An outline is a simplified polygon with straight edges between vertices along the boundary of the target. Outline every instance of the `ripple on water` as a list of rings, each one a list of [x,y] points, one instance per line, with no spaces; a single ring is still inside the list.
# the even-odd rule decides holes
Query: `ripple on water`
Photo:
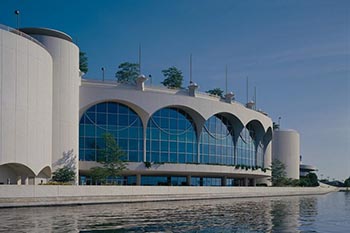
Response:
[[[211,232],[321,232],[346,232],[350,227],[350,195],[346,193],[333,193],[328,195],[300,197],[265,198],[243,199],[233,199],[190,201],[126,204],[111,204],[64,207],[52,207],[5,209],[0,210],[1,217],[0,221],[1,227],[0,232],[83,232],[87,233],[114,232]]]

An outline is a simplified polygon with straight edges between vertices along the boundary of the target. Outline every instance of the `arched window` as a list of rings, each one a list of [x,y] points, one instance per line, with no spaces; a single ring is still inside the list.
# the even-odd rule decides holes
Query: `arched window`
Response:
[[[140,117],[131,109],[127,106],[123,104],[112,102],[103,102],[95,105],[89,108],[83,115],[80,121],[79,136],[79,160],[86,161],[97,161],[97,159],[105,147],[105,141],[103,137],[104,134],[109,133],[113,135],[117,143],[126,154],[125,161],[138,162],[143,160],[143,129]]]
[[[237,164],[240,165],[252,166],[256,166],[256,151],[255,140],[256,136],[255,132],[252,128],[246,127],[244,127],[241,132],[238,138],[237,145]]]
[[[201,158],[200,162],[207,164],[217,164],[234,165],[234,134],[233,127],[230,123],[225,117],[218,115],[214,115],[206,121],[201,134],[200,147],[201,154]]]
[[[183,110],[175,108],[164,108],[153,114],[148,123],[147,130],[147,161],[152,162],[162,162],[185,163],[195,163],[198,161],[197,154],[197,149],[196,130],[192,118]]]

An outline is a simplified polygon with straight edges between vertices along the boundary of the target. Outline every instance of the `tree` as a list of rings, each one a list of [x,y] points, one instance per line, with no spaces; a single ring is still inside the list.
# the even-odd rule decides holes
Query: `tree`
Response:
[[[162,71],[162,72],[165,78],[163,82],[161,82],[163,85],[169,88],[181,88],[183,80],[183,76],[181,71],[174,66],[171,67],[167,69],[163,70]]]
[[[135,84],[136,82],[136,80],[140,72],[139,68],[139,64],[127,62],[123,62],[125,63],[121,63],[118,67],[119,70],[116,72],[115,77],[117,78],[118,82],[122,83],[131,84]]]
[[[118,146],[112,134],[108,133],[107,133],[103,135],[106,145],[106,146],[102,152],[102,156],[98,156],[98,162],[102,163],[102,167],[95,167],[91,168],[92,176],[96,182],[102,178],[119,176],[122,171],[126,169],[126,163],[122,160],[125,155],[124,151]]]
[[[285,182],[287,178],[286,177],[285,165],[280,161],[276,159],[272,161],[271,167],[271,171],[272,175],[271,179],[273,186],[280,186],[284,185]]]
[[[91,173],[91,177],[92,177],[94,183],[97,184],[100,182],[103,183],[103,181],[102,180],[106,178],[107,176],[108,178],[107,170],[102,167],[94,167],[90,169]]]
[[[344,181],[344,186],[346,187],[350,187],[350,177],[348,178]]]
[[[75,172],[70,168],[66,166],[64,167],[59,169],[54,172],[53,171],[53,175],[52,180],[58,182],[68,183],[69,182],[74,181],[75,177]]]
[[[300,186],[309,187],[314,187],[319,186],[318,179],[317,175],[314,173],[310,173],[305,176],[306,177],[301,177],[299,182]]]
[[[219,88],[216,88],[206,91],[206,93],[210,93],[209,94],[218,96],[222,98],[223,98],[223,93],[224,91]]]
[[[81,51],[80,53],[79,51],[79,67],[80,71],[84,72],[85,73],[89,72],[88,71],[88,59],[86,55],[86,53]]]

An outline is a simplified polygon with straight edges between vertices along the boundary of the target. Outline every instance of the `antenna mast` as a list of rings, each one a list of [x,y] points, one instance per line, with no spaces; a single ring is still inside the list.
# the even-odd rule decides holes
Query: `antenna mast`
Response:
[[[227,75],[228,71],[227,66],[226,64],[225,71],[225,94],[229,93],[228,92],[228,86]]]
[[[192,54],[190,54],[190,85],[192,82]]]
[[[141,76],[141,42],[139,45],[139,52],[138,50],[139,54],[138,53],[139,58],[138,56],[139,62],[139,73]]]
[[[248,84],[249,86],[248,81],[248,75],[246,78],[246,103],[250,102],[249,101],[249,91]]]
[[[254,86],[254,99],[255,107],[255,111],[257,109],[256,100],[256,86]]]

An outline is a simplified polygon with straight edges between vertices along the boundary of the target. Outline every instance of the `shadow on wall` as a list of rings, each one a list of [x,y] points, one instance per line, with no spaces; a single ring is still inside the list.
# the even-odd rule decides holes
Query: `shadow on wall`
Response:
[[[77,172],[76,169],[77,169],[76,164],[76,160],[77,156],[75,155],[74,154],[74,150],[72,149],[65,152],[63,152],[63,156],[60,159],[53,163],[53,167],[56,168],[67,167],[74,171],[75,173]]]

